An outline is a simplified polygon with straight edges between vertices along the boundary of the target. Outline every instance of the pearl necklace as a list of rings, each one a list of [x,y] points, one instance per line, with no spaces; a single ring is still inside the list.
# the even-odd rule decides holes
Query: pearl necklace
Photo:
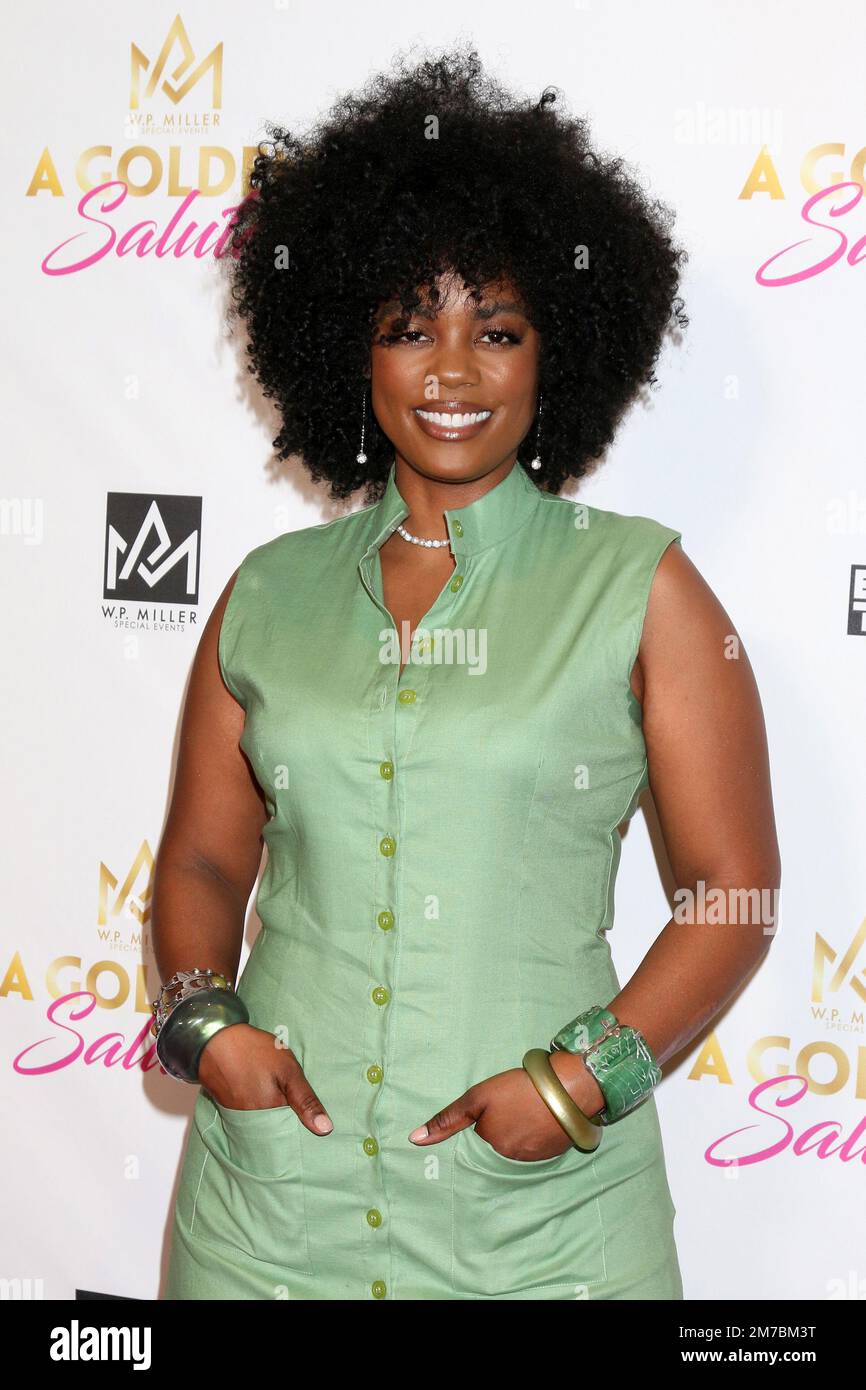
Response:
[[[402,525],[398,525],[396,529],[403,538],[408,541],[425,547],[436,548],[445,546],[450,544],[450,538],[440,539],[428,539],[415,536],[406,530]]]

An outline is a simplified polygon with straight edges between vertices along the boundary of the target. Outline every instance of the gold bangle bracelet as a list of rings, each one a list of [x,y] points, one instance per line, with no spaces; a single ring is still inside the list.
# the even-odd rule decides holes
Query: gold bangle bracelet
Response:
[[[542,1048],[531,1048],[524,1055],[522,1064],[539,1094],[567,1134],[574,1146],[582,1152],[592,1152],[599,1146],[602,1136],[601,1121],[585,1115],[568,1092],[550,1063],[550,1053]]]

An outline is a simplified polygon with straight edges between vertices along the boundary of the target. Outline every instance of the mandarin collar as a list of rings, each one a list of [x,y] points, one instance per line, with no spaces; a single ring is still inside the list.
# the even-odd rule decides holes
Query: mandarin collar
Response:
[[[479,498],[463,507],[444,510],[444,515],[452,552],[456,556],[474,555],[504,540],[526,522],[539,503],[542,494],[519,463],[515,462],[508,474]],[[395,481],[396,461],[390,467],[385,489],[381,498],[371,509],[373,525],[373,539],[366,553],[382,544],[408,514],[410,510]]]

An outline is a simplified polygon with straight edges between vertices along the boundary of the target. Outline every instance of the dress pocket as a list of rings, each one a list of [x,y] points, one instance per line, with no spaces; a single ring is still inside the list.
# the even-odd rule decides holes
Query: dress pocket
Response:
[[[251,1110],[235,1110],[218,1105],[202,1090],[195,1105],[194,1122],[205,1151],[191,1222],[191,1234],[205,1241],[238,1250],[254,1259],[311,1274],[301,1160],[300,1121],[290,1105]]]
[[[484,1297],[519,1296],[520,1292],[551,1286],[573,1285],[575,1298],[592,1297],[589,1287],[605,1281],[604,1234],[598,1200],[601,1185],[597,1179],[593,1156],[571,1147],[553,1158],[531,1161],[512,1159],[500,1154],[470,1126],[456,1136],[452,1175],[452,1283],[456,1291]]]

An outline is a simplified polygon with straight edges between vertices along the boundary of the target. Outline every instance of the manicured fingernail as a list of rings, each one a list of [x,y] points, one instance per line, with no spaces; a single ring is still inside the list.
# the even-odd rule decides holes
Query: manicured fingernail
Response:
[[[411,1132],[408,1139],[413,1142],[428,1137],[428,1128],[426,1124]]]
[[[333,1125],[327,1115],[321,1114],[314,1119],[314,1126],[319,1132],[324,1134],[332,1131]]]

